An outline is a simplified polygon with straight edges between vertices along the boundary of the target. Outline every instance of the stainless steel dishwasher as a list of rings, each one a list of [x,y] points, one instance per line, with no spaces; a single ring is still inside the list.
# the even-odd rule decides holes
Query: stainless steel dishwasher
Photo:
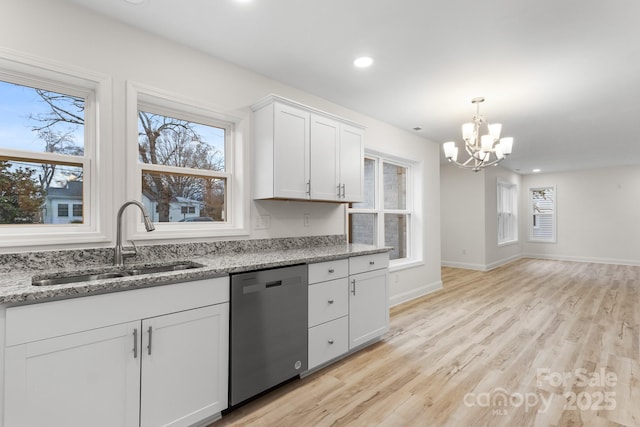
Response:
[[[296,376],[307,369],[308,363],[307,339],[308,333],[308,285],[306,264],[231,275],[230,338],[230,353],[229,398],[230,406],[234,406],[256,395]]]

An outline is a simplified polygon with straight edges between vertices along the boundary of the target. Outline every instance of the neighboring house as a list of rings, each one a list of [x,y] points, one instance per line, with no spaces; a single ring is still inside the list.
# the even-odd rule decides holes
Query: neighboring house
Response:
[[[189,218],[195,218],[200,217],[201,203],[199,201],[181,197],[175,197],[171,199],[169,207],[169,222],[175,222]],[[142,198],[142,202],[146,208],[153,222],[159,222],[158,202],[154,195],[143,191]]]
[[[47,193],[43,210],[44,224],[58,224],[79,223],[83,223],[83,202],[82,195],[83,181],[68,181],[64,187],[49,187]]]

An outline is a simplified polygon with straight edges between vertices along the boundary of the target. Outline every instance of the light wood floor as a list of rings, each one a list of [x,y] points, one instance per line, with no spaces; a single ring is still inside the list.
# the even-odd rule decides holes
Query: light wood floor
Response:
[[[391,312],[391,330],[382,341],[302,380],[293,382],[223,417],[213,427],[232,425],[255,426],[618,426],[640,426],[640,267],[523,259],[489,272],[442,268],[443,290],[393,308]]]

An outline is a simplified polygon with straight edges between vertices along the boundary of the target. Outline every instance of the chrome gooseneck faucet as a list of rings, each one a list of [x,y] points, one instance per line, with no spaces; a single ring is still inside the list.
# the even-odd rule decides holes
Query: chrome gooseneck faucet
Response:
[[[135,256],[137,252],[135,246],[128,248],[124,248],[122,244],[122,228],[121,224],[122,220],[122,215],[126,207],[133,204],[139,207],[142,213],[145,228],[148,233],[155,230],[153,223],[150,218],[148,212],[142,203],[136,200],[132,200],[124,203],[120,208],[117,214],[117,229],[116,244],[114,252],[114,266],[120,267],[124,266],[124,258],[126,257]]]

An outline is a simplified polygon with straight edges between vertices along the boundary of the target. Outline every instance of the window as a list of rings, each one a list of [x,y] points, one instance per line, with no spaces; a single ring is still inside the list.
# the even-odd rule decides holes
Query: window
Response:
[[[498,245],[517,242],[518,238],[517,227],[518,229],[517,209],[518,193],[516,184],[507,183],[499,181],[497,183],[497,231],[498,235],[497,237]]]
[[[538,187],[529,189],[530,222],[529,225],[529,240],[536,242],[556,242],[556,206],[555,202],[556,196],[556,192],[555,187]]]
[[[58,244],[106,242],[108,238],[100,221],[110,221],[108,209],[113,205],[112,179],[105,176],[111,173],[113,146],[111,114],[111,80],[108,76],[14,52],[0,49],[0,231],[3,237],[0,241],[0,247],[11,247]],[[82,205],[82,215],[75,217],[58,217],[58,203]],[[110,144],[100,144],[104,139]],[[101,159],[99,168],[95,161]],[[102,114],[98,115],[98,105]]]
[[[128,131],[131,138],[127,146],[130,171],[139,184],[129,189],[129,197],[142,200],[157,227],[154,233],[145,233],[139,224],[135,230],[149,239],[239,235],[245,231],[244,225],[249,219],[244,217],[248,210],[248,201],[242,198],[242,177],[233,173],[246,167],[243,158],[243,135],[248,133],[247,122],[237,116],[220,113],[199,105],[194,101],[129,82],[127,101],[131,111],[136,114],[129,117]]]
[[[85,155],[85,97],[67,92],[47,90],[45,83],[34,87],[6,81],[0,81],[0,191],[0,224],[62,224],[55,217],[69,217],[68,204],[58,204],[58,211],[54,212],[54,200],[65,198],[69,200],[83,200],[84,194],[83,184],[89,159]]]
[[[158,213],[153,217],[154,222],[177,222],[185,218],[186,214],[196,214],[196,204],[200,216],[212,218],[216,221],[222,222],[226,221],[226,198],[228,174],[226,172],[225,155],[226,135],[232,127],[227,123],[220,123],[208,120],[206,125],[190,119],[151,112],[149,107],[138,110],[138,130],[139,162],[141,170],[141,191],[143,202],[147,207],[154,207],[148,211]]]
[[[57,211],[58,217],[68,217],[69,215],[69,205],[67,204],[58,204],[58,213]]]
[[[411,249],[410,234],[412,217],[412,199],[410,189],[412,167],[410,163],[378,156],[369,155],[364,158],[364,202],[351,204],[349,211],[349,240],[353,243],[372,244],[390,246],[394,248],[390,253],[390,260],[407,260],[411,258]]]
[[[81,204],[73,204],[73,216],[76,217],[82,217],[83,213],[83,205]]]

